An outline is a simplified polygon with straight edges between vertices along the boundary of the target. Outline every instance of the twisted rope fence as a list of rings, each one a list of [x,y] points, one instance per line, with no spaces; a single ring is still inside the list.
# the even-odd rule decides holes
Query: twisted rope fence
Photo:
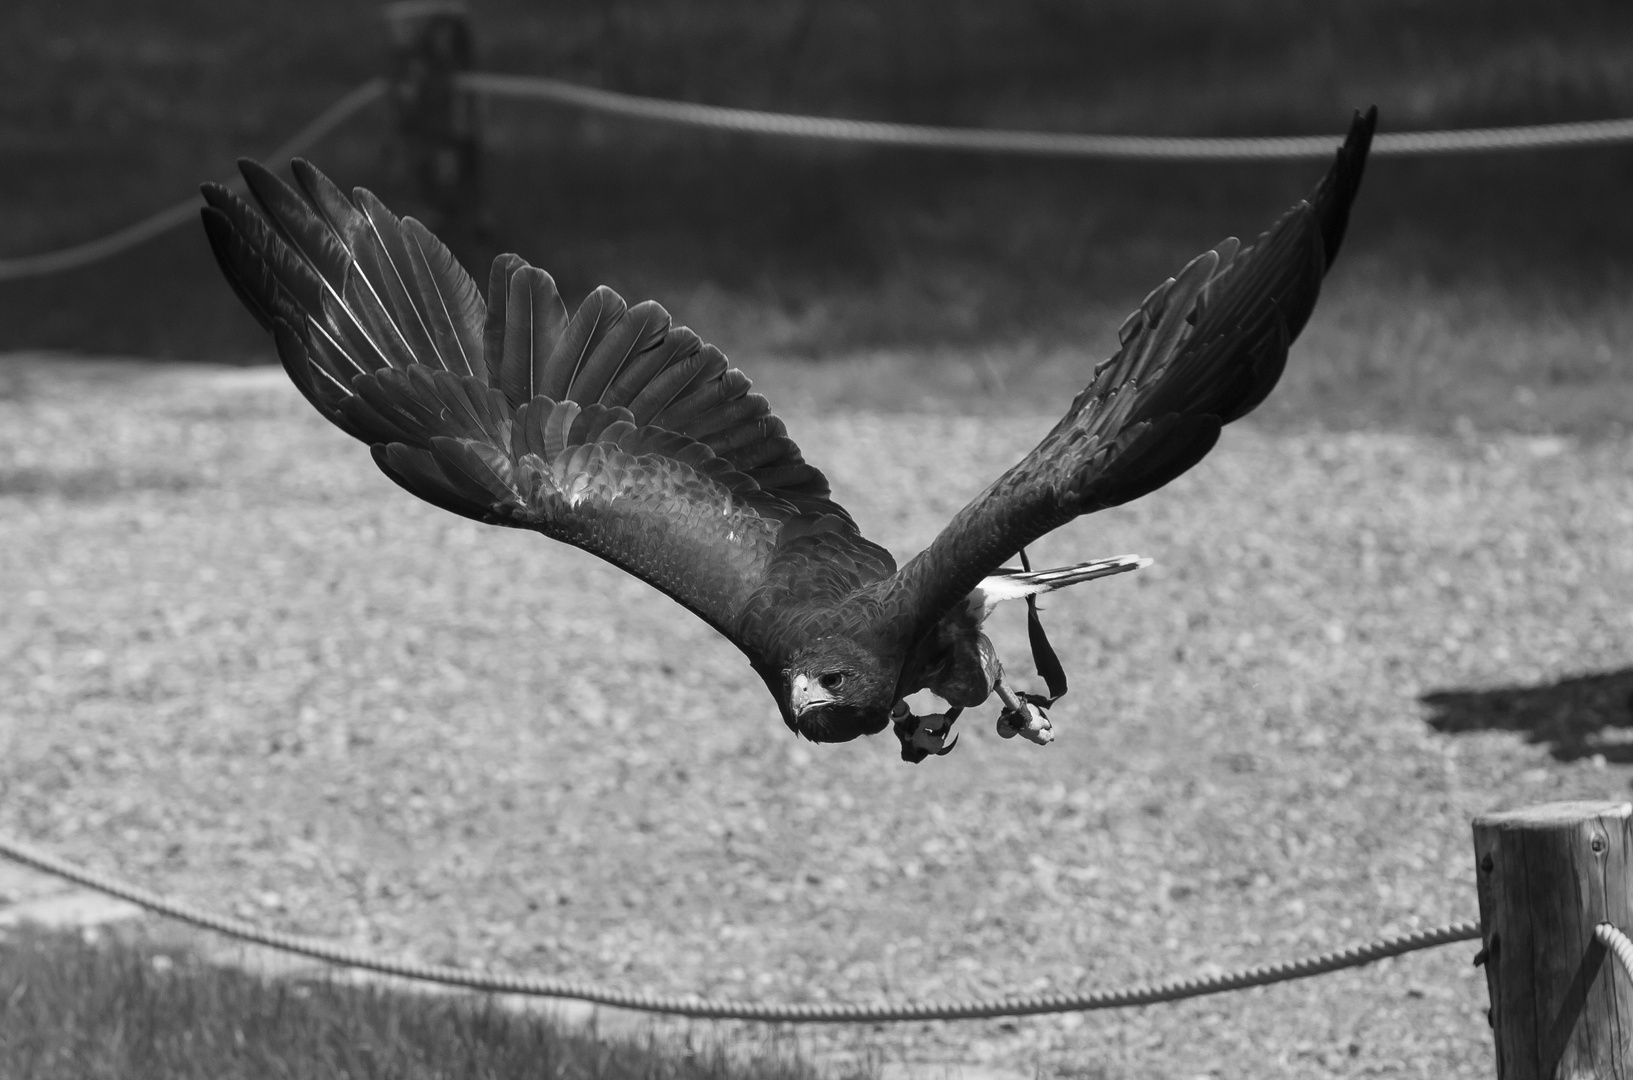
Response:
[[[0,260],[0,281],[37,277],[81,267],[106,259],[154,238],[196,217],[200,204],[199,198],[194,196],[103,237],[53,252]],[[353,116],[385,95],[387,84],[383,78],[374,78],[344,94],[289,139],[270,152],[271,160],[283,160],[306,153],[320,140]],[[224,183],[232,189],[243,192],[243,180],[235,174]]]
[[[1176,161],[1258,161],[1326,159],[1342,143],[1342,136],[1214,138],[1137,136],[961,128],[784,114],[644,97],[549,78],[466,71],[455,80],[470,91],[496,97],[540,101],[625,118],[757,135],[869,144],[897,148],[1119,160]],[[1633,118],[1502,128],[1383,133],[1374,136],[1370,156],[1417,156],[1580,147],[1633,142]]]
[[[1595,939],[1615,956],[1626,976],[1633,980],[1633,941],[1613,924],[1607,923],[1599,923],[1594,930]]]
[[[336,964],[394,976],[481,991],[576,1000],[631,1010],[701,1019],[804,1023],[865,1022],[869,1023],[975,1019],[1100,1010],[1155,1004],[1294,980],[1365,965],[1384,958],[1480,937],[1479,923],[1470,921],[1398,935],[1309,957],[1221,973],[1108,990],[933,1002],[837,1003],[763,1003],[634,992],[555,978],[475,972],[453,967],[382,958],[360,950],[262,928],[202,910],[65,861],[14,840],[0,837],[0,855],[177,920],[241,940]]]
[[[628,119],[743,134],[872,145],[891,148],[1112,160],[1199,162],[1291,161],[1327,158],[1341,142],[1341,136],[1218,138],[1166,137],[960,128],[785,114],[639,96],[545,77],[466,71],[452,80],[463,91],[495,98],[540,102]],[[1633,143],[1633,118],[1500,128],[1379,133],[1372,142],[1372,156],[1420,156],[1575,148]],[[200,204],[195,196],[100,238],[49,253],[0,259],[0,282],[41,276],[89,265],[144,243],[189,220]],[[267,157],[276,162],[308,152],[314,144],[387,93],[388,81],[377,77],[346,93]],[[234,175],[226,184],[238,190],[243,182]]]

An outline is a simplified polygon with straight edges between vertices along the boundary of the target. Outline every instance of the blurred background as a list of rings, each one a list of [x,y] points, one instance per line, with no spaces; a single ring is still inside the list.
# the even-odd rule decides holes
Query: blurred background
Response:
[[[495,99],[484,103],[485,233],[456,245],[478,281],[498,250],[513,250],[554,273],[570,301],[599,283],[659,300],[740,362],[889,355],[915,385],[1047,399],[1076,385],[1084,352],[1105,353],[1117,322],[1150,287],[1225,234],[1253,235],[1314,182],[1321,165],[1073,161],[881,149],[701,132]],[[534,3],[483,0],[472,6],[479,69],[552,76],[637,94],[788,112],[953,125],[1137,134],[1257,135],[1341,133],[1353,108],[1377,103],[1385,131],[1522,124],[1633,115],[1633,7],[1609,1],[1365,0],[1330,6],[1279,0],[1022,0],[1000,5],[948,0],[622,0]],[[1628,413],[1633,147],[1375,160],[1310,346],[1265,414],[1271,422],[1474,424],[1580,433],[1605,430]],[[327,1],[9,2],[1,13],[0,257],[47,251],[101,235],[178,200],[243,154],[264,155],[345,91],[389,68],[389,35],[378,4]],[[0,347],[239,362],[269,360],[271,347],[218,279],[199,228],[191,225],[87,270],[0,285]],[[421,212],[382,104],[327,137],[310,156],[342,184],[369,186],[401,212]]]

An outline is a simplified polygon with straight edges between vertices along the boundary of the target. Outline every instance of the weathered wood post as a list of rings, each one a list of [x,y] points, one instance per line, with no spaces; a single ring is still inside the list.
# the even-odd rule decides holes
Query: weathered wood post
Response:
[[[1633,861],[1633,804],[1609,802],[1562,802],[1478,817],[1473,826],[1483,947],[1499,1080],[1577,1080],[1581,1078],[1633,1080],[1633,983],[1594,938],[1595,926],[1605,921],[1625,930],[1633,925],[1629,876]]]
[[[384,6],[393,44],[392,97],[407,168],[424,200],[436,214],[432,227],[457,233],[471,230],[480,219],[480,119],[475,95],[458,87],[457,76],[473,67],[476,42],[464,0],[402,0]]]

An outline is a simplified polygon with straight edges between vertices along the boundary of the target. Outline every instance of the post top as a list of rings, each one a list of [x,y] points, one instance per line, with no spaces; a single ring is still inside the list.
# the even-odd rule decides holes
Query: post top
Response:
[[[1614,818],[1625,819],[1633,817],[1633,803],[1608,800],[1582,800],[1556,802],[1480,815],[1473,820],[1477,826],[1492,827],[1540,827],[1569,825],[1594,818]]]

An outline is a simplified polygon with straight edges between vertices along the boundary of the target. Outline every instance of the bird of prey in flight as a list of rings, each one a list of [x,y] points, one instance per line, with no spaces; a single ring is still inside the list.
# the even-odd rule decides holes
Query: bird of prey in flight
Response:
[[[298,191],[255,162],[240,163],[254,206],[220,185],[205,185],[204,224],[219,264],[239,297],[269,333],[294,384],[337,427],[368,444],[381,471],[422,500],[482,522],[534,530],[589,551],[671,596],[739,647],[769,689],[788,728],[815,742],[840,742],[893,727],[909,762],[948,750],[951,719],[996,693],[1003,704],[998,730],[1046,743],[1052,737],[1046,707],[1065,682],[1032,611],[1033,646],[1052,696],[1017,692],[981,627],[996,604],[1144,565],[1139,558],[1104,559],[1040,573],[1005,567],[1028,544],[1077,517],[1152,493],[1203,459],[1226,425],[1256,408],[1276,383],[1341,242],[1376,122],[1374,109],[1357,116],[1324,179],[1250,246],[1229,238],[1153,290],[1120,328],[1117,354],[1095,367],[1064,416],[1029,453],[959,511],[926,549],[899,567],[885,549],[866,538],[746,376],[653,301],[631,305],[601,286],[569,314],[550,275],[509,253],[494,260],[486,298],[444,245],[414,218],[398,219],[364,188],[347,195],[306,161],[292,163]],[[927,688],[951,706],[946,713],[915,717],[903,699]]]

